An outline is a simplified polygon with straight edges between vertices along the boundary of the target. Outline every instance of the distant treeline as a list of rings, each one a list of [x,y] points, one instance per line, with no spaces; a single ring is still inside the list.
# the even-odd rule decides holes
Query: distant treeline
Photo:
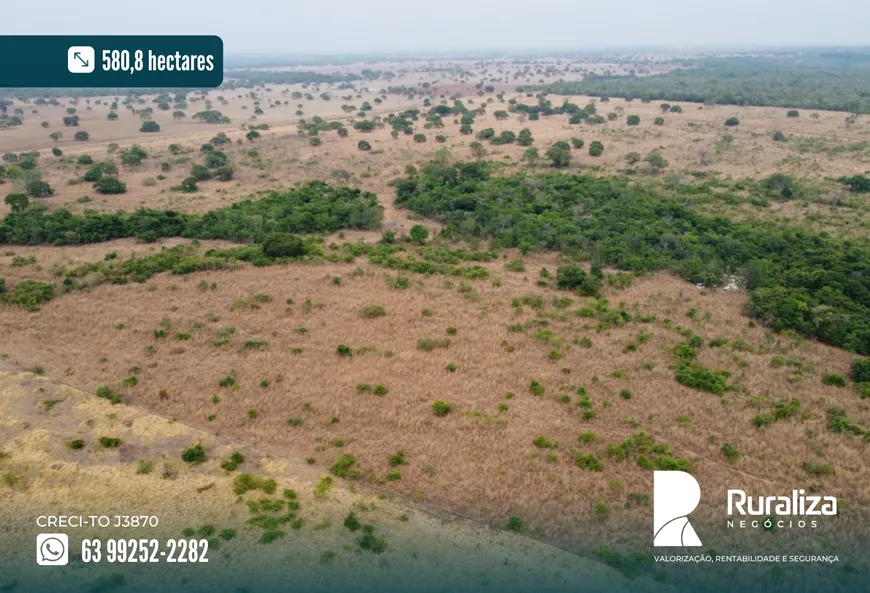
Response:
[[[694,197],[705,197],[715,189],[690,183],[672,191],[653,192],[626,178],[598,178],[588,175],[524,175],[490,178],[488,166],[481,162],[448,165],[429,163],[422,172],[396,182],[397,204],[447,224],[444,233],[447,237],[489,239],[491,249],[512,247],[561,251],[572,257],[639,273],[667,268],[690,281],[712,286],[721,284],[728,273],[743,277],[750,292],[750,311],[761,322],[779,331],[791,330],[855,352],[870,355],[870,250],[866,243],[850,242],[765,223],[738,223],[725,218],[700,215],[685,204]]]
[[[129,96],[136,97],[148,95],[184,95],[206,89],[155,88],[5,88],[0,90],[0,99],[9,99],[22,101],[42,98],[46,99],[72,97],[86,98],[91,97],[125,97]]]
[[[358,81],[364,79],[360,75],[351,73],[343,74],[326,74],[308,71],[276,71],[254,70],[237,70],[225,72],[224,87],[248,87],[269,84],[322,84]]]
[[[560,82],[534,88],[552,93],[574,95],[579,94],[645,100],[681,101],[716,104],[770,106],[796,108],[835,110],[856,113],[870,113],[870,54],[852,53],[831,53],[817,55],[804,61],[790,58],[728,58],[686,61],[681,64],[689,67],[663,74],[648,76],[586,76],[582,81]]]
[[[182,237],[200,239],[220,239],[243,243],[260,242],[270,233],[328,233],[344,228],[375,229],[380,227],[383,215],[375,194],[345,187],[333,187],[321,181],[313,181],[284,193],[270,192],[260,199],[250,199],[203,214],[188,214],[165,210],[141,209],[131,212],[103,213],[91,212],[78,216],[63,208],[49,212],[40,204],[8,213],[0,224],[0,243],[33,245],[38,244],[68,245],[103,242],[115,239],[133,237],[142,241],[152,241],[167,237]]]

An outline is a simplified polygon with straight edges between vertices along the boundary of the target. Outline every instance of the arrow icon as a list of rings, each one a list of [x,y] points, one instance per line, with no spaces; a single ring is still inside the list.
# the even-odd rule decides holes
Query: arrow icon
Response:
[[[67,52],[67,64],[69,72],[74,74],[85,73],[92,73],[95,69],[96,61],[94,48],[89,46],[71,46]]]

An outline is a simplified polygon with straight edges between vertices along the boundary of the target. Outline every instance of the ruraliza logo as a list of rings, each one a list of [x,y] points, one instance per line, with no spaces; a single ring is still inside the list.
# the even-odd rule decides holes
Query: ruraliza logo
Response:
[[[702,546],[701,542],[688,519],[688,515],[694,511],[700,503],[701,493],[699,484],[691,474],[680,471],[654,471],[654,547],[679,547]]]

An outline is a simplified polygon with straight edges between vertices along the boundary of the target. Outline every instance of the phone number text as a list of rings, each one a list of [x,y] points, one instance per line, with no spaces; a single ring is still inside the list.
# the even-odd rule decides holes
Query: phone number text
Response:
[[[204,539],[171,539],[161,542],[156,539],[109,539],[104,541],[96,539],[84,539],[81,545],[81,560],[85,563],[97,563],[101,562],[116,563],[208,563],[208,541]]]

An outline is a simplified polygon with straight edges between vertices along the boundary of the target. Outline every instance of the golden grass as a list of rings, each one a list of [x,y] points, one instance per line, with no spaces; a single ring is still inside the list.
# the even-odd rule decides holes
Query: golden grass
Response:
[[[28,570],[32,563],[32,546],[35,517],[42,515],[104,516],[127,515],[153,515],[159,519],[159,528],[119,529],[67,528],[73,553],[79,553],[81,539],[116,537],[178,538],[184,529],[213,525],[217,531],[233,528],[238,536],[210,550],[210,569],[197,572],[197,581],[217,586],[245,581],[271,578],[300,584],[308,590],[342,590],[364,581],[381,582],[386,578],[409,587],[420,578],[443,581],[458,589],[472,578],[500,587],[548,582],[557,571],[572,589],[595,592],[605,586],[628,592],[627,581],[610,568],[527,538],[481,528],[454,518],[441,519],[368,492],[351,492],[336,484],[323,499],[313,496],[319,472],[294,462],[268,456],[248,445],[158,417],[134,407],[110,405],[74,388],[31,374],[12,371],[4,364],[0,370],[0,434],[3,438],[0,474],[14,474],[18,480],[13,487],[1,486],[4,535],[0,542],[4,565]],[[247,459],[241,470],[277,478],[279,497],[284,487],[296,490],[304,524],[301,530],[289,530],[283,538],[269,545],[257,543],[261,530],[244,525],[249,513],[232,492],[233,475],[218,468],[219,459],[241,450]],[[97,578],[117,572],[117,565],[85,564],[39,573],[40,583],[51,589],[92,584]],[[357,554],[355,538],[341,523],[351,509],[388,541],[383,556]],[[178,460],[179,448],[200,440],[205,443],[213,459],[192,469]],[[148,570],[147,577],[153,586],[177,586],[177,576],[170,571]],[[93,445],[97,437],[108,433],[122,437],[122,449],[103,451]],[[137,459],[152,459],[154,468],[151,474],[137,474]],[[632,583],[631,590],[658,591],[659,587],[650,580]],[[86,449],[72,452],[63,445],[70,438],[84,439]],[[176,476],[165,480],[160,473],[165,462],[175,465]],[[0,575],[0,583],[7,587],[18,575],[14,571]],[[59,400],[49,412],[39,403],[48,399]],[[324,552],[333,554],[324,565]]]

